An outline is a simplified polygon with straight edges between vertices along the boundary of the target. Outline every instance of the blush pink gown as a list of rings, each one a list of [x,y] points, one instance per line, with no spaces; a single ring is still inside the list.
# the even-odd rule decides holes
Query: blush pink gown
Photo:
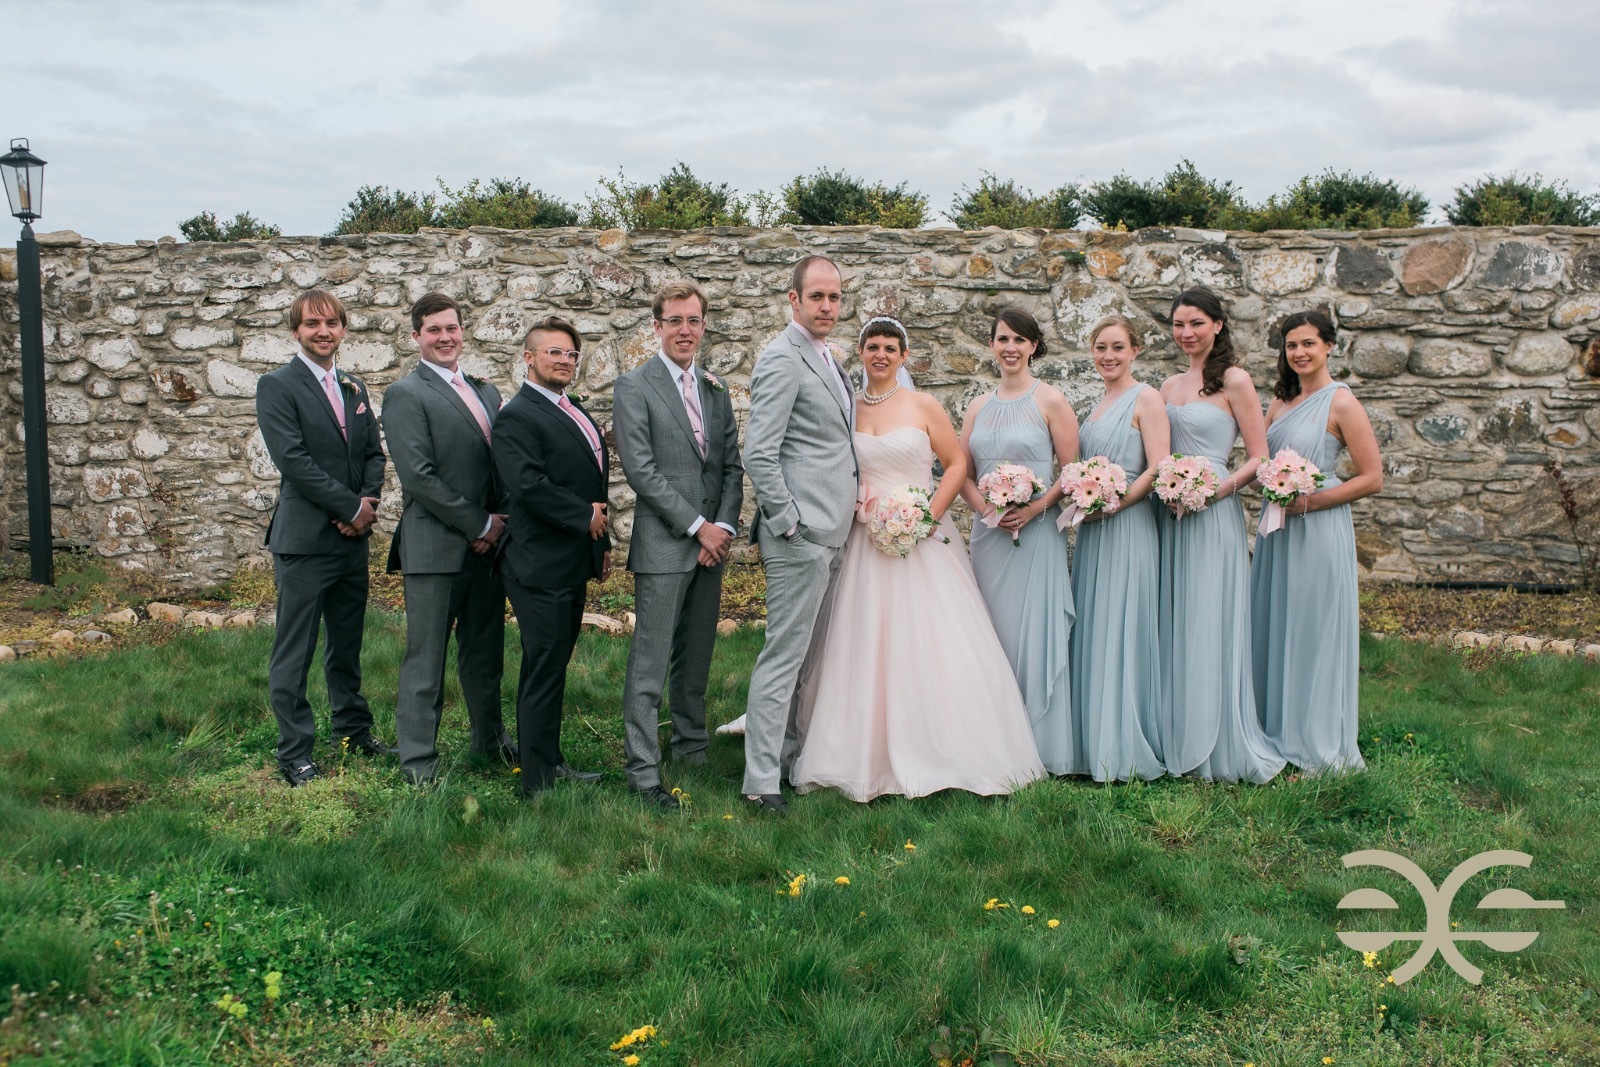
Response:
[[[802,740],[790,772],[797,793],[832,786],[858,802],[889,794],[916,797],[951,788],[987,795],[1008,793],[1045,774],[1014,673],[993,628],[958,530],[947,519],[940,530],[950,543],[933,538],[920,542],[904,560],[874,548],[861,521],[854,524],[821,614],[801,682],[798,721]],[[880,436],[854,435],[863,484],[869,497],[907,485],[930,487],[934,455],[924,430],[904,426]]]

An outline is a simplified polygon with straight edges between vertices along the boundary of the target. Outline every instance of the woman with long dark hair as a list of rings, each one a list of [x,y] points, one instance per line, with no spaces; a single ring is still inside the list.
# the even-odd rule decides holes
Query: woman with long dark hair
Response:
[[[1253,678],[1249,563],[1243,513],[1236,491],[1250,483],[1267,444],[1260,402],[1248,373],[1238,366],[1223,304],[1211,289],[1196,287],[1180,292],[1171,305],[1171,335],[1190,363],[1188,370],[1168,378],[1160,388],[1170,421],[1172,452],[1207,459],[1219,482],[1215,496],[1199,509],[1164,514],[1161,521],[1162,668],[1163,692],[1160,749],[1169,773],[1213,779],[1266,783],[1282,769],[1285,761],[1260,725]],[[1227,468],[1236,440],[1243,436],[1246,460],[1236,472]]]
[[[1289,761],[1307,772],[1363,770],[1358,744],[1359,619],[1355,543],[1350,504],[1383,488],[1382,462],[1376,438],[1364,409],[1348,387],[1333,381],[1327,363],[1337,339],[1333,321],[1319,310],[1291,314],[1279,325],[1280,349],[1275,397],[1267,411],[1267,456],[1290,448],[1325,474],[1324,485],[1293,500],[1281,529],[1258,536],[1252,568],[1254,685],[1263,727]],[[1347,449],[1356,473],[1344,482],[1334,473],[1341,449]]]

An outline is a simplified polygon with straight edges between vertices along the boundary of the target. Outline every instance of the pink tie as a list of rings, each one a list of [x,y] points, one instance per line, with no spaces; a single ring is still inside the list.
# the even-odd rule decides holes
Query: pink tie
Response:
[[[324,391],[332,408],[341,431],[341,435],[348,439],[345,423],[344,403],[338,386],[335,381],[336,374],[330,372],[322,376]]]
[[[563,393],[558,399],[558,406],[570,416],[579,427],[588,441],[593,452],[596,463],[603,468],[603,464],[600,457],[600,443],[590,423],[571,403]]]
[[[679,378],[684,402],[699,454],[704,458],[706,453],[706,445],[701,411],[693,382],[693,371],[681,372]]]
[[[457,373],[451,376],[450,380],[453,387],[474,417],[486,440],[490,439],[491,431],[487,417],[480,400],[468,386],[461,374]]]
[[[836,383],[845,402],[846,411],[851,410],[853,398],[845,382],[843,373],[824,343],[822,354],[827,366],[834,374]]]

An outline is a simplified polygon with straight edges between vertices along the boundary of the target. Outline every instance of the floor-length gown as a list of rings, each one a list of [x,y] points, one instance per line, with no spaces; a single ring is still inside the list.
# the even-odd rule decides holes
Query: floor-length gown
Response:
[[[1365,768],[1358,745],[1359,616],[1355,542],[1350,505],[1287,517],[1281,530],[1257,539],[1252,571],[1254,683],[1263,728],[1290,762],[1306,771],[1353,771]],[[1334,470],[1342,445],[1326,428],[1335,392],[1347,386],[1333,382],[1285,411],[1268,429],[1269,454],[1292,448],[1326,474],[1325,489],[1340,484]]]
[[[1074,609],[1066,536],[1057,529],[1058,509],[1052,507],[1023,527],[1015,544],[1010,531],[974,521],[971,537],[971,565],[996,633],[1017,678],[1042,763],[1052,774],[1085,774],[1091,769],[1082,746],[1073,733],[1069,655]],[[1054,476],[1055,448],[1046,422],[1035,401],[1036,381],[1025,395],[1006,401],[993,394],[975,416],[969,444],[975,464],[974,481],[1006,462],[1030,467],[1042,483],[1050,485]]]
[[[864,523],[854,523],[825,604],[802,677],[798,717],[804,733],[790,776],[798,793],[830,786],[861,802],[886,794],[918,796],[953,788],[980,794],[1005,794],[1043,775],[1018,687],[980,596],[958,530],[947,520],[940,527],[949,544],[934,537],[919,543],[904,560],[886,555],[871,544]],[[882,435],[854,435],[862,482],[871,497],[906,485],[929,487],[934,456],[927,434],[919,427],[902,427]]]
[[[1284,766],[1284,759],[1260,726],[1254,690],[1249,568],[1243,510],[1235,493],[1178,519],[1163,505],[1160,509],[1161,570],[1162,708],[1159,744],[1168,772],[1224,780],[1270,781]],[[1228,476],[1227,462],[1239,430],[1230,412],[1199,399],[1182,406],[1168,405],[1173,453],[1207,457],[1221,481]]]
[[[1078,613],[1072,640],[1072,705],[1077,743],[1086,760],[1086,771],[1099,781],[1159,778],[1165,770],[1156,746],[1161,703],[1159,617],[1159,546],[1153,494],[1110,515],[1078,526],[1071,581]],[[1135,385],[1105,408],[1100,417],[1084,424],[1080,436],[1082,457],[1101,455],[1124,469],[1130,485],[1148,467],[1141,435],[1131,424],[1139,394],[1149,386]]]

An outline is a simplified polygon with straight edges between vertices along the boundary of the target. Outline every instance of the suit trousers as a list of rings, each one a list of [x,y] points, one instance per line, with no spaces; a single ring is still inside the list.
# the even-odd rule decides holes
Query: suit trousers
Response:
[[[842,550],[807,541],[799,534],[788,540],[762,526],[758,536],[766,584],[767,626],[764,645],[751,674],[747,707],[743,792],[748,795],[776,794],[801,741],[795,717],[799,676],[815,636],[816,621],[831,580],[837,570]]]
[[[640,790],[660,785],[659,711],[664,685],[670,679],[669,705],[672,730],[671,750],[675,759],[704,763],[707,746],[705,695],[716,634],[724,565],[712,568],[698,566],[681,573],[640,573],[635,575],[636,624],[629,655],[623,696],[625,767],[630,788]]]
[[[519,625],[522,653],[517,696],[517,717],[522,793],[530,794],[553,784],[555,768],[565,761],[560,745],[560,740],[566,671],[580,631],[585,597],[585,584],[563,589],[529,588],[506,576],[504,584]]]
[[[458,675],[470,725],[472,752],[494,753],[511,742],[503,723],[501,704],[506,599],[502,579],[494,570],[492,555],[468,552],[460,572],[405,574],[406,648],[399,672],[396,717],[397,744],[402,768],[414,781],[434,777],[437,767],[437,735],[442,716],[447,647],[452,629],[456,635]]]
[[[316,729],[315,717],[306,695],[307,677],[319,634],[325,620],[326,637],[323,658],[333,738],[358,737],[369,735],[374,721],[362,692],[360,658],[368,593],[368,540],[351,538],[338,553],[274,554],[274,573],[277,587],[275,636],[269,664],[269,697],[279,727],[278,762],[288,766],[312,758]]]

